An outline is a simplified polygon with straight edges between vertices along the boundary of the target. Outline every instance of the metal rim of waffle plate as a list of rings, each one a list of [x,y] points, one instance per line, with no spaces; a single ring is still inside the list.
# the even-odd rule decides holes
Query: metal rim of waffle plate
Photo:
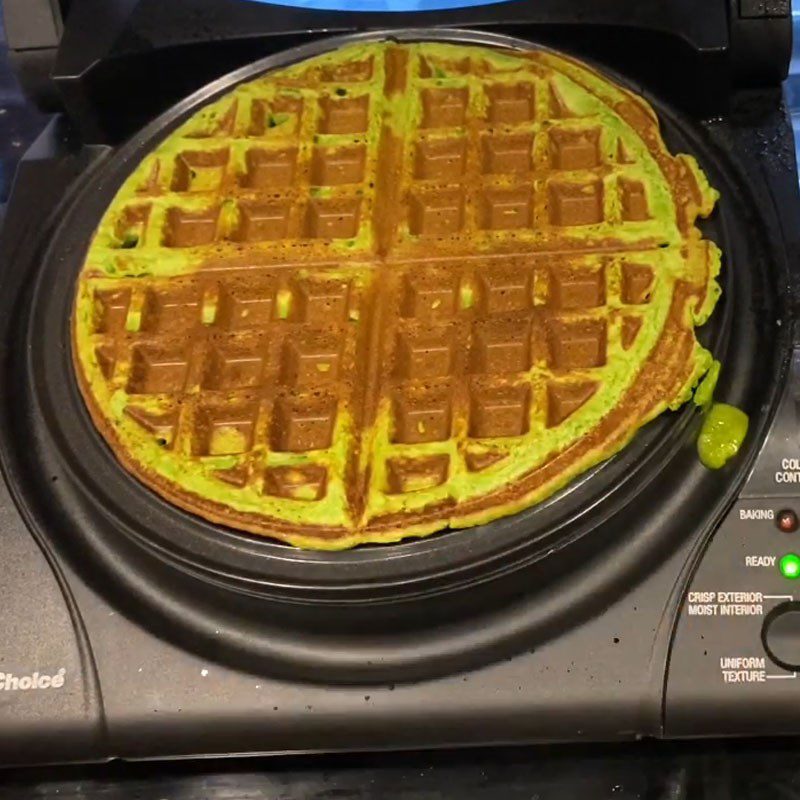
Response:
[[[67,342],[73,287],[93,226],[133,164],[195,109],[241,82],[267,71],[355,41],[380,39],[453,41],[525,49],[536,45],[509,37],[467,31],[419,30],[377,32],[332,38],[272,56],[221,79],[178,104],[84,176],[85,187],[59,217],[21,325],[29,347],[16,375],[33,410],[11,432],[26,450],[12,471],[16,490],[34,526],[54,525],[69,534],[63,541],[93,581],[128,605],[133,598],[147,609],[150,622],[197,650],[212,643],[216,654],[260,671],[266,667],[297,677],[327,681],[403,680],[462,668],[502,656],[556,628],[572,625],[641,577],[684,539],[688,528],[710,522],[730,500],[755,451],[777,391],[777,367],[758,353],[772,334],[763,330],[749,297],[770,305],[775,294],[762,252],[771,248],[764,235],[746,235],[742,219],[759,213],[757,202],[744,206],[731,166],[683,121],[652,98],[670,147],[694,153],[723,195],[713,231],[726,253],[723,299],[703,334],[715,355],[738,365],[725,373],[724,398],[753,412],[751,448],[736,470],[717,474],[702,471],[693,449],[698,418],[690,407],[648,425],[621,454],[538,507],[486,525],[484,536],[472,536],[468,547],[456,530],[424,539],[333,553],[301,550],[216,526],[177,509],[128,475],[117,463],[88,416],[76,385]],[[693,509],[691,526],[676,513],[684,506]],[[748,268],[730,269],[734,257]]]

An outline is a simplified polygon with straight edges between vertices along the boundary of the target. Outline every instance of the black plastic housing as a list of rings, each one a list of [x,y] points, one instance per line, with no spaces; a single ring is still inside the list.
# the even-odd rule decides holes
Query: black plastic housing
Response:
[[[723,113],[735,88],[775,85],[786,75],[791,49],[791,20],[787,0],[755,3],[750,0],[705,0],[700,10],[694,0],[508,0],[490,5],[451,10],[405,13],[368,13],[324,11],[234,0],[79,0],[73,3],[52,69],[52,77],[65,108],[85,141],[118,143],[187,94],[234,69],[265,56],[325,36],[394,27],[470,27],[519,37],[596,58],[623,72],[635,73],[638,81],[672,104],[705,118]],[[15,0],[5,9],[12,30],[31,18],[36,8],[48,6],[52,0]],[[11,52],[28,50],[12,36],[10,42]]]
[[[798,195],[791,133],[777,88],[735,92],[725,117],[704,123],[650,93],[671,149],[693,152],[723,197],[706,233],[725,250],[724,297],[703,337],[724,365],[716,397],[746,409],[752,425],[740,457],[718,473],[701,468],[694,449],[700,414],[690,408],[657,421],[617,458],[547,505],[483,531],[484,546],[465,552],[455,532],[417,543],[338,554],[309,555],[215,528],[170,508],[122,472],[87,420],[69,368],[68,315],[73,284],[99,212],[141,154],[204,101],[299,51],[244,69],[180,103],[120,148],[86,146],[69,120],[58,118],[22,164],[0,241],[0,524],[3,557],[0,585],[0,671],[66,670],[65,692],[2,693],[0,763],[162,757],[219,753],[404,748],[487,743],[797,732],[791,681],[771,681],[768,694],[725,693],[703,641],[680,623],[686,589],[714,563],[725,576],[732,553],[726,528],[743,492],[750,504],[764,504],[763,444],[796,437],[794,406],[774,420],[779,396],[792,397],[788,366],[798,314]],[[724,653],[753,645],[737,627],[720,633]],[[774,526],[737,529],[756,552]],[[459,36],[488,43],[483,34],[411,31],[408,37]],[[760,713],[764,709],[785,708],[780,716]],[[799,505],[790,493],[779,502]]]

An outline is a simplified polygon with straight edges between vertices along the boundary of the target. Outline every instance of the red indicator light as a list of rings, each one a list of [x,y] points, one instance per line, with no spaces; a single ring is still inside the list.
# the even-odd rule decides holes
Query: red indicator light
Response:
[[[786,533],[790,533],[795,532],[798,528],[799,523],[797,514],[793,510],[785,509],[778,512],[776,519],[776,524],[779,530]]]

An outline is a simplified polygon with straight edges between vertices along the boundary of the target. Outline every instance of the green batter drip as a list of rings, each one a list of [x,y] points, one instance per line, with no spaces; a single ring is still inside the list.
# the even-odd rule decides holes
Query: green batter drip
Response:
[[[706,374],[694,392],[693,400],[695,404],[704,410],[707,410],[713,401],[713,395],[719,376],[721,365],[718,360],[714,360],[708,370]]]
[[[719,469],[729,460],[737,454],[746,436],[749,424],[749,418],[743,411],[731,405],[713,402],[713,393],[718,379],[721,366],[719,361],[714,361],[706,376],[695,392],[694,402],[706,412],[697,444],[698,453],[702,464],[709,469]]]
[[[710,469],[719,469],[729,460],[738,453],[748,430],[749,420],[747,414],[735,407],[724,403],[714,403],[706,415],[697,444],[699,457],[704,466]]]

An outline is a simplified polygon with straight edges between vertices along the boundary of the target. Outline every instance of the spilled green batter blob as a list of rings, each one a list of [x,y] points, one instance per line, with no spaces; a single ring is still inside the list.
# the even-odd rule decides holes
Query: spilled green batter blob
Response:
[[[723,403],[713,403],[706,414],[697,443],[698,453],[702,464],[710,469],[719,469],[738,453],[747,433],[749,422],[748,415],[736,407]]]
[[[702,464],[710,469],[719,469],[729,460],[737,454],[747,433],[749,422],[748,415],[736,407],[723,403],[713,403],[713,396],[722,366],[718,360],[714,360],[694,393],[693,402],[705,412],[705,417],[697,443],[698,453]]]

